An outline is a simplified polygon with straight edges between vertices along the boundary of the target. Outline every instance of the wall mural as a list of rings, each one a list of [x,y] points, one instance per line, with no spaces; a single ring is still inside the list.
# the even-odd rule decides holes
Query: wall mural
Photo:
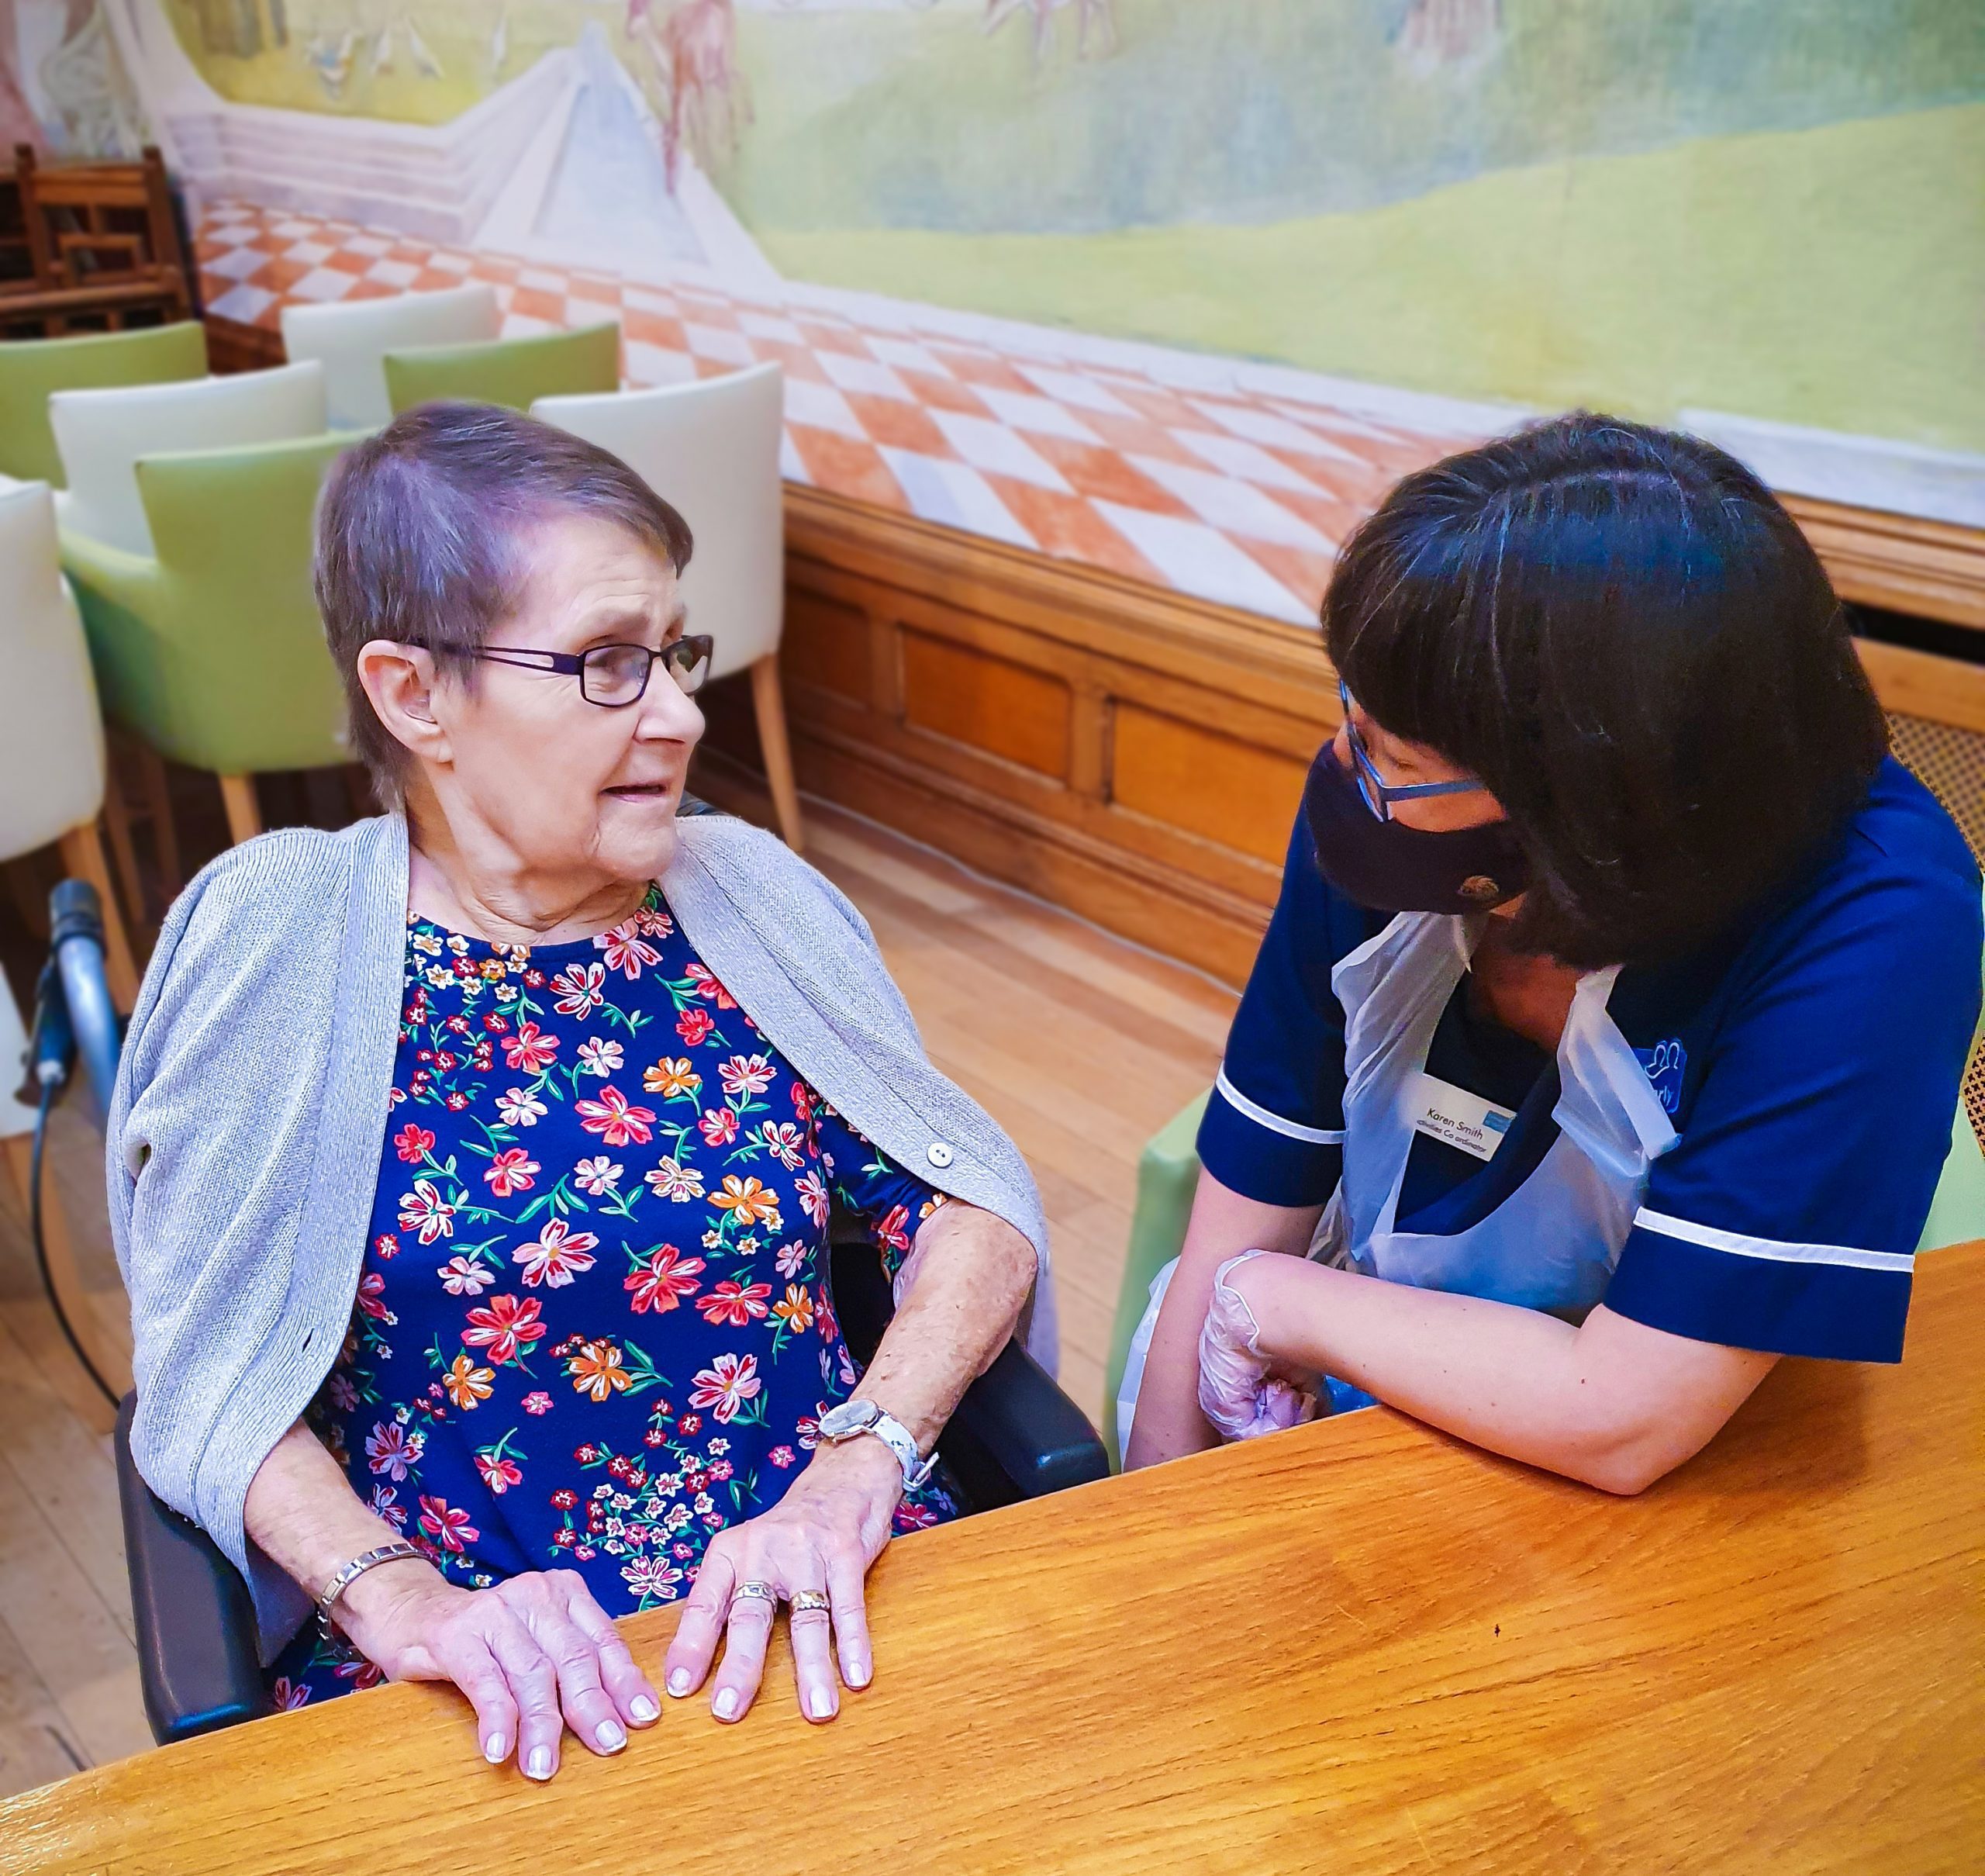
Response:
[[[0,149],[27,141],[49,155],[136,157],[149,135],[146,115],[98,0],[0,0]]]
[[[148,126],[207,212],[246,204],[483,256],[923,328],[941,315],[956,342],[1055,352],[1050,367],[1189,379],[1223,396],[1339,404],[1353,416],[1451,437],[1577,402],[1698,426],[1742,448],[1783,485],[1985,524],[1985,377],[1976,370],[1976,314],[1985,288],[1985,12],[1972,0],[0,0],[0,113],[56,151],[129,148]],[[908,504],[925,512],[942,477],[906,490],[896,440],[858,427]],[[1314,517],[1295,550],[1339,537]],[[1020,538],[1042,531],[1001,497]]]

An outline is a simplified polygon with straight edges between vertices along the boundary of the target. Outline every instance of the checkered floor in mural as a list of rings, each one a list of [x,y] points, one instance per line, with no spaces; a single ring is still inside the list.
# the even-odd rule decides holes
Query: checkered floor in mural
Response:
[[[636,386],[672,382],[775,359],[785,368],[788,478],[937,523],[1277,618],[1311,624],[1337,544],[1397,476],[1479,436],[1480,427],[1421,427],[1328,400],[1325,380],[797,285],[757,299],[679,282],[661,285],[432,246],[385,231],[243,205],[217,205],[202,218],[196,247],[209,313],[273,330],[285,303],[375,296],[486,279],[498,288],[507,337],[619,318],[626,379]]]

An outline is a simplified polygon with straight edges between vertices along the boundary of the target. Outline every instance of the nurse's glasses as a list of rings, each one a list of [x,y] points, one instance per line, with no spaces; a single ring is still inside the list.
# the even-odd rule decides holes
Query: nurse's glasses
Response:
[[[1442,782],[1400,785],[1388,784],[1381,778],[1352,717],[1352,698],[1341,679],[1338,685],[1348,743],[1353,759],[1354,775],[1362,797],[1372,813],[1381,821],[1391,821],[1394,803],[1482,791],[1486,785],[1478,779],[1467,778]]]
[[[574,655],[520,648],[483,647],[475,654],[478,658],[554,674],[578,676],[584,700],[604,708],[626,707],[640,701],[644,695],[654,663],[660,661],[684,694],[695,695],[710,672],[713,641],[709,634],[685,634],[656,651],[640,644],[616,643],[594,646],[583,654]]]

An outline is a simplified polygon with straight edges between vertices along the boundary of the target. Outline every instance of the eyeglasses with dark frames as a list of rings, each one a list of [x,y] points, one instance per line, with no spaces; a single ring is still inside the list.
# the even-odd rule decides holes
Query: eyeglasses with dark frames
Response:
[[[658,651],[637,644],[613,643],[595,646],[578,655],[520,648],[485,646],[475,653],[478,658],[554,674],[578,677],[582,696],[590,703],[605,708],[627,708],[644,696],[654,665],[659,661],[685,695],[695,695],[710,673],[713,641],[709,634],[685,634]]]
[[[1348,742],[1353,760],[1355,776],[1362,796],[1370,811],[1382,821],[1391,821],[1394,802],[1426,799],[1480,791],[1486,786],[1479,779],[1467,778],[1442,782],[1399,785],[1385,783],[1376,768],[1352,717],[1353,699],[1341,679],[1339,688]]]

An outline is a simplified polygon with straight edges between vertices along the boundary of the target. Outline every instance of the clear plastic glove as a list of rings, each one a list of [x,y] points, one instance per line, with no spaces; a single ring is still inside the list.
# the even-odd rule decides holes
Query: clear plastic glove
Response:
[[[1316,1394],[1291,1379],[1259,1351],[1260,1327],[1249,1304],[1230,1280],[1251,1259],[1273,1254],[1258,1249],[1249,1250],[1224,1263],[1216,1271],[1213,1293],[1200,1342],[1199,1404],[1209,1421],[1227,1439],[1245,1439],[1303,1424],[1314,1416],[1317,1405]]]

